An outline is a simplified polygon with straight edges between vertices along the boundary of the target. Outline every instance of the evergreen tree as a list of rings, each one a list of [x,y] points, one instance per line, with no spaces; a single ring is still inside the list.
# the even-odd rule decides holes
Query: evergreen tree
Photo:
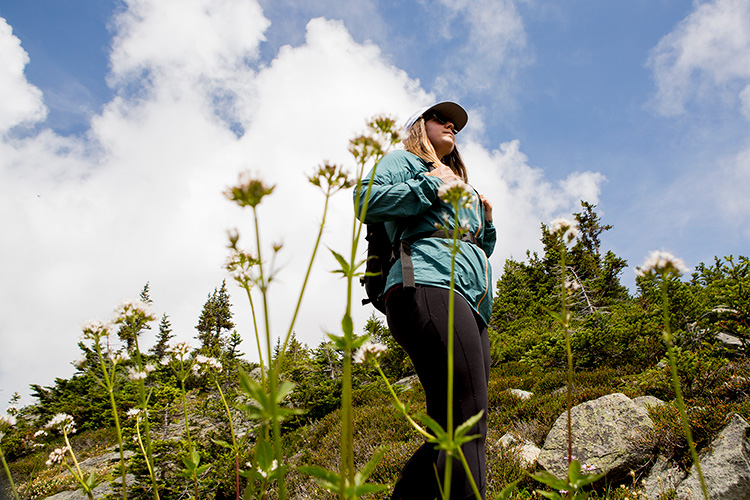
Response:
[[[121,325],[117,334],[121,341],[125,343],[128,351],[131,351],[135,345],[135,340],[132,336],[132,331],[125,325]],[[139,296],[140,300],[149,306],[153,304],[150,294],[149,282],[147,282],[141,291]],[[143,330],[150,330],[151,326],[146,323],[141,328],[141,329],[134,334],[139,336]]]
[[[227,342],[226,333],[232,330],[235,326],[232,317],[230,298],[226,286],[226,281],[223,280],[220,289],[214,289],[213,293],[208,296],[200,316],[199,321],[195,328],[199,331],[196,337],[201,342],[200,352],[208,356],[220,357],[224,350]]]
[[[160,359],[165,355],[170,340],[176,336],[172,332],[171,323],[166,313],[162,317],[159,326],[159,332],[157,335],[157,340],[150,352]]]

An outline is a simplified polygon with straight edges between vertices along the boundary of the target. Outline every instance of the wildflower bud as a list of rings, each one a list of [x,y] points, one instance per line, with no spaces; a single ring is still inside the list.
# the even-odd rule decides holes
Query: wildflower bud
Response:
[[[156,318],[151,311],[148,304],[140,300],[129,299],[122,302],[115,310],[116,323],[122,323],[135,320],[148,321],[152,321]]]
[[[271,464],[267,471],[262,469],[263,468],[258,467],[257,469],[259,474],[264,478],[268,478],[269,474],[271,473],[278,468],[278,463],[276,459],[274,459]]]
[[[49,458],[45,463],[48,467],[63,462],[66,453],[70,448],[66,446],[61,448],[57,448],[50,453]]]
[[[75,431],[75,424],[72,416],[64,413],[57,413],[45,426],[46,429],[58,429],[68,434],[73,434]]]
[[[88,320],[82,327],[83,337],[95,341],[95,342],[102,338],[108,337],[111,330],[111,324],[108,322],[103,322],[99,320]]]
[[[323,192],[331,194],[341,189],[352,187],[355,183],[348,177],[348,173],[343,170],[340,166],[330,164],[326,162],[318,167],[318,169],[315,173],[308,177],[308,180],[314,185],[321,188]]]
[[[8,414],[6,415],[0,415],[0,427],[5,427],[3,426],[12,427],[17,423],[16,417],[12,415]]]
[[[578,236],[579,232],[577,222],[562,218],[554,219],[550,226],[550,233],[553,237],[562,239],[566,244],[571,242]]]
[[[377,363],[377,360],[387,351],[387,347],[383,344],[367,341],[358,349],[353,358],[353,362],[358,364],[361,363]]]
[[[464,182],[457,180],[442,184],[438,189],[438,197],[445,203],[462,207],[470,206],[472,194],[471,188]]]
[[[652,251],[647,258],[643,265],[637,268],[636,272],[639,276],[643,276],[653,274],[659,274],[663,276],[670,274],[679,275],[688,271],[688,268],[682,260],[667,252],[657,251]]]
[[[249,171],[245,171],[239,174],[239,181],[236,186],[228,187],[224,192],[225,196],[230,200],[235,202],[242,207],[249,206],[255,208],[261,201],[263,197],[272,193],[275,186],[267,186],[261,180],[253,178]]]
[[[128,367],[128,376],[131,380],[136,381],[141,380],[145,380],[148,374],[145,370],[140,370],[135,367]]]

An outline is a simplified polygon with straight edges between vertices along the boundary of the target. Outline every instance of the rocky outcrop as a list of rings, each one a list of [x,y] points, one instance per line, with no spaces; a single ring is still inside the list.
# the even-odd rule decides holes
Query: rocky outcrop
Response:
[[[707,453],[700,457],[700,462],[711,500],[743,500],[750,499],[750,426],[740,415],[734,414],[728,424],[712,442]],[[677,488],[677,499],[701,498],[701,486],[695,465],[693,465],[687,478]]]
[[[526,466],[531,466],[535,464],[541,451],[541,449],[528,439],[523,439],[512,433],[506,433],[500,438],[499,442],[504,448],[513,450],[518,456],[522,463]]]
[[[632,470],[643,467],[652,457],[650,450],[638,445],[643,435],[655,427],[644,405],[635,402],[623,394],[615,393],[576,406],[571,409],[571,418],[573,438],[573,457],[583,464],[595,467],[597,473],[606,473],[609,481],[615,481],[625,477]],[[546,470],[559,477],[567,476],[567,413],[563,413],[556,421],[546,439],[538,460],[539,464]]]

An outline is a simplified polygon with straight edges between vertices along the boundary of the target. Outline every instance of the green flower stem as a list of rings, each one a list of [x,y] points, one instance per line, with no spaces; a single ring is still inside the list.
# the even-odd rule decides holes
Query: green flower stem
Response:
[[[139,425],[140,419],[139,417],[136,417],[136,434],[139,446],[144,456],[147,457],[147,451],[144,445],[141,434]],[[153,477],[154,473],[151,462],[147,458],[145,461],[150,476]],[[158,491],[155,490],[155,493],[158,499]],[[144,414],[144,418],[146,417]]]
[[[327,192],[325,194],[325,199],[322,218],[314,247],[301,288],[293,315],[281,349],[279,353],[277,361],[276,372],[280,373],[281,368],[285,355],[289,340],[290,340],[297,317],[300,310],[302,301],[313,266],[322,237],[325,226],[329,201],[332,194],[332,189],[329,184]]]
[[[573,361],[569,326],[570,326],[567,302],[566,271],[566,257],[567,249],[564,241],[561,246],[561,287],[562,297],[561,301],[562,311],[562,323],[565,339],[568,369],[567,374],[567,389],[566,402],[567,424],[567,458],[568,466],[573,459],[572,454],[572,422],[571,418],[572,398],[573,376]]]
[[[415,429],[427,439],[435,438],[415,421],[413,419],[408,413],[404,404],[400,400],[394,390],[378,363],[377,362],[376,367],[381,377],[383,378],[396,406]]]
[[[671,332],[668,303],[669,302],[667,290],[668,284],[667,273],[663,271],[662,276],[661,290],[663,309],[663,315],[665,327],[664,337],[667,347],[670,364],[672,382],[675,393],[675,398],[679,412],[684,434],[687,439],[692,459],[698,473],[702,491],[706,500],[710,499],[709,497],[706,484],[694,442],[685,406],[676,365],[676,357],[674,351],[673,340],[673,336]]]
[[[483,500],[480,492],[473,477],[472,471],[468,465],[468,463],[461,447],[458,447],[457,450],[467,476],[469,478],[472,489],[477,500]]]
[[[353,450],[352,380],[352,341],[353,331],[349,328],[344,328],[344,346],[342,370],[341,425],[340,470],[339,497],[342,500],[346,499],[346,485],[354,483],[355,472]],[[343,323],[351,326],[353,285],[358,249],[364,219],[366,215],[370,195],[378,162],[380,158],[376,157],[374,166],[368,181],[365,200],[353,220],[350,261],[350,270],[347,276],[347,303]],[[363,186],[361,181],[368,158],[364,157],[359,160],[359,173],[356,188],[356,199]]]
[[[150,435],[150,430],[148,408],[148,402],[150,395],[146,395],[145,381],[139,378],[138,383],[139,393],[143,412],[145,441],[146,447],[144,457],[147,463],[153,488],[153,493],[155,500],[159,500],[158,485],[152,465],[154,463]],[[134,341],[136,360],[136,365],[139,371],[143,370],[142,356],[139,347],[137,334],[141,325],[135,325],[139,328],[134,327],[132,332]]]
[[[3,467],[8,478],[11,490],[14,496],[15,500],[20,500],[20,499],[10,471],[3,452],[2,450],[2,446],[0,446],[0,461],[2,461]]]
[[[127,500],[126,474],[126,470],[122,432],[120,424],[114,392],[114,380],[116,372],[116,367],[113,363],[111,375],[108,371],[100,345],[99,338],[96,338],[93,344],[96,350],[100,364],[100,368],[104,376],[105,386],[107,390],[114,419],[120,457],[120,469],[122,481],[122,496],[123,500]]]
[[[66,424],[62,424],[63,437],[65,442],[69,453],[75,466],[75,472],[68,466],[71,473],[81,485],[90,500],[93,500],[93,495],[90,487],[86,482],[84,478],[83,473],[78,462],[69,440],[66,429]]]
[[[454,226],[451,250],[451,264],[449,294],[448,327],[448,340],[447,391],[447,408],[446,431],[450,448],[446,452],[445,470],[443,492],[444,500],[450,499],[450,491],[452,479],[452,460],[456,447],[454,442],[453,409],[454,385],[454,326],[455,304],[455,266],[456,256],[459,250],[458,244],[459,226],[459,204],[457,200],[453,202],[454,214]]]
[[[216,376],[214,380],[218,390],[227,415],[230,429],[230,433],[232,441],[232,446],[235,456],[235,468],[236,490],[236,500],[239,500],[240,496],[239,461],[239,448],[236,441],[235,434],[231,412],[222,389]]]
[[[246,290],[247,296],[250,304],[256,341],[257,346],[260,365],[261,375],[261,385],[265,386],[266,378],[265,369],[259,331],[257,323],[257,319],[254,304],[252,297],[250,286],[246,284],[243,288]]]
[[[268,389],[271,402],[270,407],[271,433],[273,442],[274,454],[278,463],[283,464],[283,459],[281,441],[281,428],[276,406],[277,394],[277,383],[275,370],[272,361],[271,334],[267,292],[268,290],[268,283],[267,278],[264,274],[264,270],[263,261],[261,255],[260,232],[257,210],[257,206],[252,206],[256,240],[256,247],[259,264],[259,287],[263,300],[263,307],[265,327],[267,358],[269,363],[268,372]],[[280,465],[279,477],[278,481],[279,487],[278,495],[280,500],[286,500],[285,481],[285,468]]]

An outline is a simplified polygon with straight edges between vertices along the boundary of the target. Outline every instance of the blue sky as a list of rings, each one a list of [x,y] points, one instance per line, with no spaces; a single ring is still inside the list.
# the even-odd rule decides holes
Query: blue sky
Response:
[[[523,259],[526,249],[539,250],[539,224],[579,210],[579,198],[595,203],[605,223],[614,225],[602,244],[630,262],[622,281],[632,288],[634,269],[652,249],[669,250],[692,266],[717,256],[748,254],[750,209],[750,5],[742,0],[625,2],[516,0],[441,1],[153,0],[63,2],[38,0],[0,3],[0,223],[5,236],[0,246],[0,344],[0,399],[71,373],[81,323],[92,318],[105,319],[120,300],[134,296],[149,281],[157,314],[168,313],[180,339],[191,340],[204,298],[223,280],[224,230],[236,226],[248,233],[246,217],[221,198],[221,190],[246,168],[279,185],[263,216],[265,241],[285,241],[273,323],[282,326],[289,312],[283,297],[296,292],[320,200],[305,184],[304,176],[324,158],[347,165],[346,143],[372,114],[385,112],[403,120],[420,105],[443,99],[459,100],[470,112],[470,122],[458,139],[474,185],[495,203],[500,240],[492,261],[498,278],[505,258]],[[324,254],[311,286],[331,294],[312,293],[296,332],[313,346],[340,322],[341,283],[330,276],[331,258]],[[326,243],[333,249],[345,245],[350,203],[344,194],[334,204]],[[237,326],[251,347],[247,308],[234,288]],[[371,312],[361,307],[358,322]]]

